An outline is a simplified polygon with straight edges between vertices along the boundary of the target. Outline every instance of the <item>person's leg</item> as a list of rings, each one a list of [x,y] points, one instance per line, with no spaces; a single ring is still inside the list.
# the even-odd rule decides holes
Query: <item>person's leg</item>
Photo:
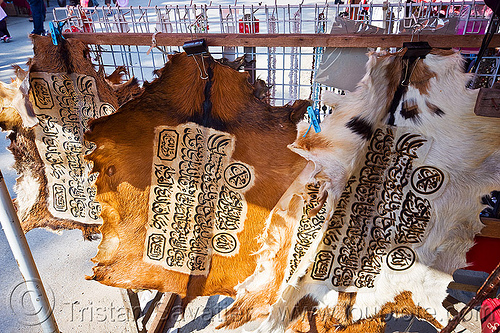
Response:
[[[0,21],[0,40],[4,41],[5,42],[9,42],[11,38],[10,34],[7,28],[7,21],[4,17],[4,19]]]
[[[33,20],[34,29],[33,29],[32,33],[35,34],[41,34],[45,31],[44,28],[44,8],[43,1],[41,0],[29,0],[29,2],[31,9]]]
[[[45,21],[46,17],[46,5],[44,0],[42,0],[41,3],[42,3],[43,11],[43,21]]]
[[[0,21],[0,39],[4,40],[3,39],[5,35],[6,36],[8,32],[6,34],[6,20],[4,19]]]

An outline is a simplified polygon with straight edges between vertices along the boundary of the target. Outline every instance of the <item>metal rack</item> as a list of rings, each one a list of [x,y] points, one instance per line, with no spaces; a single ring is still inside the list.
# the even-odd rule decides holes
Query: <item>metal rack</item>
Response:
[[[401,46],[400,40],[409,40],[409,35],[423,39],[443,37],[430,45],[436,46],[446,41],[445,46],[479,45],[482,38],[478,36],[486,30],[491,14],[482,1],[463,1],[458,2],[441,2],[357,4],[334,4],[326,3],[311,5],[214,6],[200,5],[185,6],[171,5],[160,7],[98,7],[92,8],[70,7],[54,9],[54,21],[67,21],[66,34],[83,39],[90,44],[96,65],[102,65],[108,74],[121,64],[126,67],[130,76],[135,76],[141,81],[151,81],[154,77],[153,71],[162,67],[167,60],[166,54],[181,51],[182,42],[193,38],[215,38],[210,44],[210,53],[216,58],[224,57],[232,60],[245,54],[256,61],[252,69],[255,76],[270,84],[270,103],[281,105],[298,98],[318,100],[322,90],[332,88],[313,84],[314,72],[320,61],[325,46],[334,45],[341,47],[356,44],[372,46],[388,46]],[[358,24],[357,29],[363,34],[333,41],[329,33],[339,15],[346,17]],[[477,70],[483,78],[477,80],[479,86],[490,86],[498,80],[498,70],[500,62],[496,54],[490,55]],[[452,35],[442,36],[439,27],[446,22],[453,26]],[[475,49],[464,49],[470,59]],[[465,41],[460,45],[451,45],[458,41]],[[366,35],[376,30],[377,35]]]

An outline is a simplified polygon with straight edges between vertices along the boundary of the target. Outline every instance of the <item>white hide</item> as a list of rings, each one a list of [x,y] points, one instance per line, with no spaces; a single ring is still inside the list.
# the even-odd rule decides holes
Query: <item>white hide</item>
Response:
[[[41,184],[37,178],[35,178],[30,170],[26,170],[17,180],[16,184],[14,185],[14,189],[17,195],[16,200],[16,204],[18,208],[18,214],[21,220],[27,217],[31,210],[39,199],[39,195],[38,195]]]
[[[424,163],[445,170],[448,179],[442,192],[432,200],[432,214],[425,230],[423,241],[413,247],[416,255],[416,264],[404,272],[393,272],[383,264],[374,286],[369,290],[358,289],[354,307],[359,312],[353,312],[354,319],[362,319],[375,315],[381,307],[403,291],[411,291],[415,304],[429,310],[441,324],[445,324],[448,319],[446,312],[441,303],[446,296],[446,289],[454,270],[466,266],[465,254],[473,244],[473,238],[482,228],[478,213],[483,209],[481,197],[500,187],[500,120],[496,118],[485,118],[476,116],[473,111],[478,91],[465,89],[469,76],[462,72],[462,57],[458,54],[445,56],[430,54],[421,61],[437,76],[430,79],[428,93],[424,95],[410,84],[396,111],[395,126],[414,130],[433,141]],[[385,124],[387,120],[387,93],[386,66],[390,66],[396,57],[382,54],[371,54],[367,67],[367,73],[354,92],[342,97],[326,94],[324,100],[335,108],[332,115],[328,116],[321,125],[322,130],[319,134],[309,133],[329,144],[318,147],[305,147],[301,145],[303,132],[308,124],[300,124],[297,141],[289,148],[311,162],[285,194],[271,213],[283,215],[286,227],[272,224],[270,215],[266,230],[263,235],[257,268],[253,275],[238,286],[238,299],[243,299],[249,293],[265,290],[276,275],[275,268],[276,254],[284,242],[283,237],[292,237],[284,231],[296,228],[299,216],[296,207],[289,207],[294,195],[303,196],[305,184],[315,181],[321,182],[321,190],[327,192],[327,217],[331,216],[348,179],[363,161],[367,141],[344,125],[353,117],[360,116],[376,128]],[[271,333],[284,332],[289,323],[289,317],[283,317],[283,313],[291,313],[300,299],[307,295],[319,302],[318,308],[333,308],[337,303],[338,291],[328,280],[323,282],[313,281],[304,278],[314,261],[315,253],[326,228],[326,222],[290,279],[282,282],[277,302],[271,305],[269,315],[259,327],[256,332]],[[416,99],[420,113],[418,119],[406,119],[399,114],[404,99]],[[431,110],[429,103],[443,111],[445,115],[438,115]],[[265,303],[255,305],[265,307]]]

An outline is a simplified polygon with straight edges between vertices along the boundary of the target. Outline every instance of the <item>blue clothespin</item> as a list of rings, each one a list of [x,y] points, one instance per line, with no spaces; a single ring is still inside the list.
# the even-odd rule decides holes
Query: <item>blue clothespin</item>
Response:
[[[312,127],[314,127],[315,132],[317,133],[321,132],[320,123],[320,118],[319,109],[313,109],[313,107],[308,105],[307,109],[308,115],[310,119],[310,125],[307,131],[303,136],[304,137],[306,136],[311,128]]]
[[[60,38],[64,38],[62,35],[61,30],[62,32],[62,28],[66,22],[67,21],[59,22],[57,24],[57,28],[51,20],[49,23],[49,27],[53,45],[58,45],[58,36],[60,36]]]

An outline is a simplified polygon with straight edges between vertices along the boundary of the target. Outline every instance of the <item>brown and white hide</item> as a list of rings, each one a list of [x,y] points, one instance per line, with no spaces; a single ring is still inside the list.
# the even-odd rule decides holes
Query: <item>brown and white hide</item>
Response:
[[[89,172],[93,167],[83,160],[83,155],[93,148],[82,139],[88,119],[113,112],[118,106],[118,97],[105,80],[103,73],[96,73],[90,60],[88,48],[81,42],[73,40],[63,40],[59,46],[54,46],[50,37],[33,36],[34,58],[29,61],[30,68],[29,74],[23,81],[19,80],[15,98],[3,106],[0,115],[0,125],[3,130],[9,131],[8,138],[12,141],[9,147],[15,158],[14,167],[19,176],[14,189],[17,195],[16,204],[23,228],[25,232],[38,227],[43,227],[53,230],[80,228],[86,238],[90,239],[98,232],[100,207],[93,199],[95,192],[92,177]]]
[[[234,286],[254,272],[256,257],[252,255],[258,248],[256,238],[263,230],[267,215],[304,166],[306,161],[286,148],[296,137],[296,125],[305,112],[309,102],[301,101],[282,107],[273,107],[254,96],[253,88],[248,82],[248,74],[238,72],[213,60],[210,56],[188,56],[183,53],[171,56],[155,81],[144,85],[145,89],[142,95],[126,104],[114,114],[93,121],[85,137],[98,146],[88,157],[94,164],[94,171],[98,172],[96,197],[102,205],[102,239],[96,256],[93,279],[105,284],[125,288],[145,288],[177,293],[189,299],[196,296],[217,294],[234,295]]]
[[[465,89],[469,76],[463,72],[461,55],[449,51],[435,50],[414,64],[403,58],[403,52],[393,54],[371,53],[367,65],[367,72],[355,91],[344,96],[331,94],[325,97],[325,102],[335,108],[321,125],[323,131],[304,135],[309,124],[300,124],[297,138],[290,148],[308,160],[308,165],[283,196],[268,218],[255,273],[237,287],[237,299],[226,313],[226,321],[220,327],[234,328],[252,320],[260,320],[257,332],[384,332],[386,314],[410,314],[424,319],[439,328],[449,319],[442,305],[453,271],[466,265],[466,253],[473,244],[473,237],[483,228],[478,216],[482,208],[481,197],[500,186],[500,119],[477,117],[473,111],[478,91]],[[401,87],[402,98],[393,102],[393,97],[405,73],[409,74],[409,84]]]

